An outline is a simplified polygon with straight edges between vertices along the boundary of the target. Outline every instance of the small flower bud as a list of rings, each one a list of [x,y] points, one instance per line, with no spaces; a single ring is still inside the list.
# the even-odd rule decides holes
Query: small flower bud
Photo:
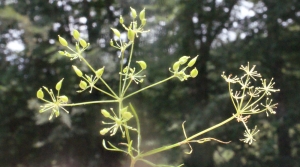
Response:
[[[124,22],[123,18],[120,14],[120,19],[119,20],[120,24],[123,24]]]
[[[128,108],[128,106],[125,107],[121,109],[121,113],[126,112],[127,112]]]
[[[80,48],[78,43],[77,41],[75,47],[76,45],[76,51],[79,52],[80,52]]]
[[[141,22],[141,25],[144,26],[146,25],[147,19],[143,19]]]
[[[190,72],[190,76],[193,78],[195,78],[198,74],[198,70],[195,68]]]
[[[65,56],[70,57],[71,57],[73,56],[69,53],[67,52],[66,51]]]
[[[59,51],[57,52],[61,55],[65,55],[65,52],[61,51]]]
[[[143,61],[136,61],[140,66],[142,70],[143,70],[147,68],[147,64]]]
[[[79,40],[80,34],[75,28],[73,31],[73,37],[77,40]]]
[[[126,73],[128,70],[128,66],[127,66],[123,69],[123,73]]]
[[[145,8],[140,12],[139,17],[141,21],[144,19],[145,19]]]
[[[103,116],[108,118],[109,116],[110,118],[110,115],[108,111],[104,109],[102,109],[101,112]]]
[[[37,91],[37,98],[42,99],[44,98],[44,94],[41,88]]]
[[[128,120],[134,116],[129,112],[127,111],[125,112],[123,112],[122,115],[123,118]]]
[[[131,7],[130,6],[131,11],[131,15],[133,18],[134,20],[137,16],[137,14],[135,9]]]
[[[87,42],[85,40],[81,39],[80,38],[79,42],[82,47],[85,48],[87,47]]]
[[[114,46],[113,40],[111,38],[110,43],[111,44],[109,45]]]
[[[128,38],[130,41],[134,41],[135,34],[133,30],[132,29],[128,29]]]
[[[115,35],[119,38],[120,38],[120,33],[117,29],[113,28],[111,28]]]
[[[68,42],[63,38],[58,35],[60,44],[63,46],[66,46],[64,47],[68,46]]]
[[[76,66],[72,65],[73,68],[76,74],[80,77],[82,77],[83,73],[82,74],[81,70],[79,70]]]
[[[84,90],[85,89],[87,88],[87,83],[86,82],[81,80],[79,84],[79,87]]]
[[[188,64],[188,67],[192,67],[195,63],[197,59],[198,55],[197,56],[190,60]]]
[[[59,96],[59,99],[63,102],[68,102],[68,97],[64,95],[63,96]]]
[[[188,56],[182,56],[179,60],[180,64],[182,65],[186,63],[190,57]]]
[[[103,67],[99,69],[95,72],[97,78],[100,78],[102,75],[104,71],[104,68],[106,67]]]
[[[178,71],[178,70],[180,66],[180,62],[178,61],[173,64],[173,69],[174,71]]]
[[[101,130],[100,133],[101,135],[105,135],[110,129],[109,128],[105,128]]]
[[[61,89],[62,83],[64,78],[60,80],[56,85],[56,90],[59,91]]]

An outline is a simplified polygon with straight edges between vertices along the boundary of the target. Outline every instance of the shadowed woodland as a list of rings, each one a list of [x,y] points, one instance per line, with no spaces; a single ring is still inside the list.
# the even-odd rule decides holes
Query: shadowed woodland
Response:
[[[88,69],[79,61],[71,61],[57,52],[61,49],[56,36],[60,35],[69,41],[73,41],[71,31],[76,28],[91,45],[85,53],[88,61],[96,68],[105,67],[104,79],[111,85],[118,82],[118,52],[108,44],[114,36],[111,27],[122,29],[118,19],[121,14],[125,20],[130,20],[130,5],[139,11],[146,7],[147,24],[145,28],[149,33],[139,36],[134,53],[135,59],[144,59],[147,63],[147,77],[143,83],[136,85],[136,89],[157,81],[170,75],[168,68],[183,55],[195,56],[199,55],[196,65],[199,72],[197,78],[183,82],[172,80],[159,86],[134,96],[130,100],[140,114],[143,142],[143,149],[147,150],[179,141],[184,138],[181,125],[184,120],[187,134],[191,134],[207,128],[231,116],[234,111],[229,95],[227,85],[221,76],[222,72],[240,74],[239,66],[248,64],[256,65],[257,70],[269,79],[274,78],[276,88],[280,88],[280,92],[275,94],[274,101],[279,103],[275,115],[268,116],[264,114],[255,115],[248,120],[251,127],[258,126],[260,131],[257,135],[257,141],[250,145],[241,142],[244,130],[240,123],[232,122],[214,131],[208,133],[203,137],[212,137],[232,143],[224,144],[212,141],[203,144],[193,143],[193,154],[184,154],[190,150],[187,145],[150,157],[151,161],[165,164],[178,165],[183,163],[187,167],[230,167],[234,166],[277,167],[296,167],[300,166],[300,86],[300,1],[294,0],[277,1],[273,0],[0,0],[0,167],[128,167],[128,157],[124,154],[105,150],[102,145],[103,138],[114,143],[123,142],[119,138],[99,135],[103,118],[99,111],[106,105],[90,105],[68,108],[70,114],[63,114],[49,122],[47,113],[39,114],[40,101],[36,97],[36,91],[42,86],[53,87],[60,79],[64,78],[63,90],[73,102],[103,99],[104,95],[96,91],[77,93],[78,79],[72,68],[74,64],[82,69]],[[137,164],[138,167],[146,167],[146,164]]]

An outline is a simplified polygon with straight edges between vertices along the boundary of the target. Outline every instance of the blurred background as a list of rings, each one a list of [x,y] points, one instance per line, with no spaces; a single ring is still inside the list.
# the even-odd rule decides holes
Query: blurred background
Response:
[[[182,55],[199,56],[196,66],[200,72],[197,78],[182,82],[176,79],[130,98],[141,119],[144,151],[184,139],[181,127],[182,122],[186,120],[186,132],[190,135],[209,127],[231,116],[234,111],[228,93],[227,85],[221,77],[223,70],[228,74],[241,74],[240,65],[253,64],[257,65],[257,70],[267,79],[275,78],[275,88],[280,88],[280,93],[275,94],[274,101],[279,103],[277,114],[267,117],[265,113],[253,116],[249,121],[249,128],[257,125],[260,130],[257,136],[257,141],[250,146],[238,140],[243,138],[244,126],[234,121],[202,137],[214,137],[224,141],[233,141],[229,144],[210,142],[203,144],[193,144],[193,152],[190,156],[183,153],[190,148],[185,146],[150,157],[153,162],[175,165],[184,163],[186,167],[230,167],[234,166],[277,167],[300,167],[300,110],[299,106],[300,96],[300,1],[296,0],[277,1],[273,0],[0,0],[0,167],[128,167],[128,156],[119,153],[106,151],[102,145],[103,138],[117,144],[122,141],[119,137],[99,136],[99,130],[103,127],[100,109],[112,107],[111,105],[91,105],[69,108],[70,114],[63,114],[54,120],[48,121],[49,113],[37,114],[42,101],[36,100],[36,92],[42,85],[52,89],[60,79],[64,78],[61,94],[67,95],[72,103],[107,98],[96,91],[77,94],[79,80],[70,65],[74,64],[85,72],[91,74],[86,67],[78,60],[71,61],[67,58],[59,55],[57,51],[62,49],[57,41],[57,34],[72,42],[71,31],[76,28],[82,33],[82,37],[91,43],[91,47],[86,52],[86,57],[96,69],[105,66],[104,79],[117,90],[118,52],[108,44],[113,35],[110,27],[122,28],[118,23],[120,14],[127,24],[130,20],[130,5],[140,12],[145,6],[147,22],[145,29],[151,29],[149,33],[139,36],[134,55],[137,60],[144,60],[148,63],[147,78],[143,84],[137,85],[134,89],[156,82],[171,75],[168,69]],[[140,167],[147,166],[139,163]]]

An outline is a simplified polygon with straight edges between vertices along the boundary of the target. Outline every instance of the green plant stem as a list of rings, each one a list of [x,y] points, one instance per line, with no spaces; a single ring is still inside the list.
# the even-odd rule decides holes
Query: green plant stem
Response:
[[[100,77],[101,82],[106,86],[115,97],[118,97],[116,94],[106,82],[101,78]]]
[[[92,101],[77,103],[65,104],[61,104],[61,106],[74,106],[85,105],[92,104],[107,103],[115,103],[120,101],[118,100],[103,100],[101,101]]]
[[[132,42],[131,49],[130,48],[130,53],[128,63],[128,67],[127,65],[128,68],[126,73],[125,78],[128,77],[128,74],[130,70],[130,66],[132,58],[134,46],[134,42]],[[125,95],[125,91],[126,83],[127,80],[125,79],[123,83],[122,92],[121,91],[122,97]],[[121,80],[120,81],[121,83]]]
[[[137,126],[137,145],[138,155],[140,152],[141,137],[141,132],[139,131],[141,131],[139,118],[138,115],[135,110],[131,103],[129,104],[132,112],[136,120]]]
[[[193,135],[194,136],[189,137],[184,140],[174,144],[167,146],[165,146],[155,149],[149,151],[139,155],[138,157],[141,159],[141,158],[155,154],[161,152],[177,147],[183,144],[185,144],[199,136],[210,131],[219,127],[229,122],[234,119],[237,114],[235,114],[229,118],[215,125],[200,132]]]
[[[115,99],[118,99],[118,96],[117,95],[113,95],[95,86],[94,85],[94,89],[98,90],[98,91],[103,93]]]
[[[174,75],[171,76],[165,79],[150,85],[140,89],[141,90],[138,90],[124,97],[124,99],[125,99],[138,93],[145,90],[160,84],[169,80],[175,77]]]

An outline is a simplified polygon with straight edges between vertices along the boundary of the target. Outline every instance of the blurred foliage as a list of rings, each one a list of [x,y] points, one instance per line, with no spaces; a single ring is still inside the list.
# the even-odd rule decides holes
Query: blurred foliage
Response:
[[[195,80],[184,83],[174,80],[137,96],[131,99],[141,117],[145,150],[177,141],[183,138],[181,123],[185,120],[188,134],[211,126],[232,115],[233,108],[228,95],[226,84],[220,77],[222,70],[237,74],[240,65],[249,62],[257,65],[258,70],[270,78],[274,77],[276,86],[282,90],[276,99],[279,103],[276,117],[267,117],[263,114],[249,119],[250,125],[256,123],[260,129],[258,141],[249,146],[239,141],[243,133],[242,125],[235,123],[231,123],[207,135],[232,143],[225,145],[213,142],[200,145],[193,145],[194,153],[186,156],[183,152],[189,148],[184,146],[171,152],[151,158],[159,162],[177,164],[184,162],[186,167],[207,166],[255,166],[294,167],[299,166],[300,132],[299,121],[300,117],[298,103],[300,99],[300,56],[300,2],[293,0],[278,1],[270,0],[221,0],[175,0],[171,1],[155,0],[89,0],[76,1],[70,0],[38,0],[22,1],[0,0],[0,155],[0,166],[8,167],[23,166],[84,167],[104,166],[109,167],[126,166],[126,156],[105,151],[102,146],[102,138],[99,134],[101,123],[100,106],[86,106],[82,108],[71,108],[69,115],[63,115],[57,120],[47,122],[48,114],[37,114],[39,104],[34,95],[41,84],[52,88],[59,79],[65,78],[63,86],[65,92],[72,101],[86,101],[102,98],[100,94],[76,93],[78,80],[71,67],[71,63],[81,66],[80,62],[72,62],[59,56],[57,38],[58,33],[71,42],[71,32],[73,28],[79,29],[84,36],[93,46],[87,53],[87,58],[96,68],[105,65],[107,82],[114,83],[117,78],[116,71],[117,53],[108,44],[113,35],[109,28],[118,26],[118,15],[122,15],[128,20],[129,6],[133,6],[139,10],[146,6],[148,23],[145,29],[151,29],[150,33],[139,38],[139,43],[135,51],[136,59],[145,59],[149,67],[145,83],[152,83],[163,77],[170,75],[167,67],[183,55],[195,56],[200,54],[198,61],[199,77]],[[251,11],[247,15],[242,17],[241,8]],[[254,120],[259,118],[259,122]]]

